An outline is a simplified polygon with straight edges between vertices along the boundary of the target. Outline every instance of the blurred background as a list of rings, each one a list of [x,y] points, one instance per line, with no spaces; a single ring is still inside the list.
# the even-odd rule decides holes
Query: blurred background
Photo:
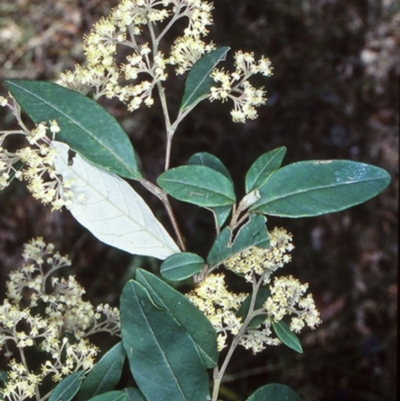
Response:
[[[237,196],[243,196],[245,172],[259,155],[278,146],[286,146],[288,150],[284,163],[315,159],[347,159],[373,164],[387,170],[392,176],[392,183],[381,195],[366,203],[343,212],[315,218],[294,220],[269,218],[268,227],[283,226],[294,234],[293,260],[284,273],[294,275],[304,282],[309,282],[323,320],[318,330],[302,332],[303,355],[281,347],[268,349],[255,357],[245,350],[239,350],[231,365],[221,396],[225,401],[243,400],[257,388],[267,383],[277,382],[289,385],[306,401],[392,401],[396,400],[397,310],[397,253],[399,86],[400,4],[394,0],[215,0],[214,22],[208,38],[218,46],[229,46],[234,50],[253,51],[257,57],[265,55],[271,59],[275,74],[269,78],[257,78],[256,83],[267,89],[269,99],[267,104],[259,109],[259,118],[246,124],[231,123],[229,111],[232,104],[202,102],[178,129],[173,142],[172,166],[183,165],[194,152],[210,151],[225,163],[237,184]],[[76,222],[67,211],[53,212],[33,199],[23,184],[15,182],[0,194],[0,294],[2,300],[8,272],[21,265],[23,244],[35,236],[41,236],[73,259],[73,265],[66,274],[74,274],[84,286],[92,303],[108,302],[116,306],[122,286],[138,266],[157,272],[159,261],[136,257],[102,244]],[[56,80],[59,73],[84,60],[82,54],[82,37],[100,17],[117,4],[116,0],[17,0],[0,4],[0,93],[5,95],[4,78]],[[151,109],[143,108],[130,115],[118,102],[108,102],[107,107],[122,124],[132,139],[146,177],[154,181],[163,169],[164,139],[163,124],[156,105]],[[205,256],[212,242],[213,221],[209,213],[193,206],[174,203],[178,219],[190,250]],[[183,78],[173,79],[167,83],[172,113],[176,112],[183,89]],[[144,196],[159,219],[169,225],[159,201],[135,186]],[[4,109],[0,109],[0,129],[11,129],[16,122]],[[226,68],[234,62],[231,51]]]

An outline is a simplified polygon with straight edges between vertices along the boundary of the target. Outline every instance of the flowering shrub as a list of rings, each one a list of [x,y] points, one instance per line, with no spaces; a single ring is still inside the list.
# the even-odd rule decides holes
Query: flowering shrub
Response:
[[[7,358],[18,352],[18,357],[10,360],[1,395],[5,400],[44,399],[70,401],[78,393],[78,401],[122,399],[157,401],[162,400],[217,401],[223,376],[238,344],[257,354],[269,346],[285,345],[296,352],[303,352],[297,334],[306,326],[314,329],[321,321],[308,285],[291,276],[280,275],[280,270],[291,261],[292,235],[282,228],[267,229],[267,216],[298,218],[336,212],[366,201],[380,193],[390,182],[389,174],[377,167],[345,160],[305,161],[281,167],[287,148],[281,147],[261,155],[250,167],[245,176],[245,196],[237,201],[233,181],[227,169],[216,156],[204,152],[194,154],[186,165],[170,168],[172,140],[181,122],[201,100],[233,101],[232,120],[241,123],[257,117],[257,110],[266,100],[265,89],[252,86],[252,75],[272,76],[272,68],[266,56],[257,60],[252,53],[235,52],[233,73],[219,67],[229,50],[204,41],[211,21],[212,3],[200,0],[122,0],[109,16],[101,19],[85,38],[84,51],[88,63],[61,74],[59,84],[20,80],[6,80],[9,96],[0,98],[0,104],[12,111],[21,129],[13,131],[0,131],[0,186],[2,190],[15,179],[24,180],[35,198],[57,210],[64,207],[101,241],[133,254],[152,256],[161,260],[160,277],[140,269],[122,290],[119,312],[103,304],[95,310],[89,302],[81,300],[85,290],[72,278],[48,277],[70,262],[38,238],[26,246],[24,258],[32,263],[11,274],[0,323],[1,347]],[[130,140],[116,120],[95,101],[102,97],[117,98],[132,112],[142,106],[153,107],[156,94],[160,99],[166,137],[165,167],[155,183],[148,180],[140,169]],[[215,221],[215,239],[206,257],[188,252],[168,196],[196,205],[211,212]],[[162,201],[174,230],[174,238],[155,217],[145,202],[125,180],[135,180]],[[179,110],[171,110],[165,88],[171,67],[178,75],[187,73],[184,92]],[[249,396],[248,400],[300,400],[295,392],[285,385],[267,384]],[[85,338],[98,330],[120,335],[122,340],[93,365],[97,349]],[[227,272],[249,284],[249,293],[235,293],[226,285]],[[33,347],[39,347],[48,357],[40,366],[31,368],[25,354]],[[137,387],[117,389],[126,358]],[[9,135],[24,135],[28,145],[13,152],[4,147]],[[195,287],[185,296],[167,283],[191,279]],[[47,394],[41,394],[41,383],[46,376],[61,382]],[[172,26],[184,18],[187,23],[180,36],[168,42]],[[23,109],[36,125],[30,130],[20,116]],[[209,383],[208,369],[213,369],[212,392]],[[220,351],[226,349],[223,360]]]

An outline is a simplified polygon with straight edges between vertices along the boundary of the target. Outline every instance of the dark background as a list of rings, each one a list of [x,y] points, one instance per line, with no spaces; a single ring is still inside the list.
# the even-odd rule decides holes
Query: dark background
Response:
[[[183,164],[194,152],[207,151],[218,156],[227,166],[237,184],[237,195],[242,196],[244,175],[251,164],[260,154],[279,146],[287,146],[288,150],[284,163],[314,159],[347,159],[369,163],[385,168],[392,176],[392,183],[380,196],[364,204],[343,212],[315,218],[294,220],[269,218],[268,227],[283,226],[294,233],[293,262],[284,271],[310,284],[323,320],[319,329],[301,334],[304,353],[300,355],[282,347],[268,349],[255,357],[241,349],[233,360],[221,398],[226,401],[244,399],[260,386],[270,382],[280,382],[291,386],[307,401],[391,401],[396,399],[397,311],[397,243],[399,83],[400,5],[394,1],[352,0],[215,0],[214,23],[209,38],[218,46],[229,46],[234,50],[253,51],[258,58],[263,54],[271,59],[274,69],[273,77],[256,79],[257,84],[267,87],[269,102],[259,109],[259,118],[244,125],[231,123],[229,112],[231,104],[202,102],[181,125],[174,139],[172,166]],[[157,271],[159,262],[129,255],[102,244],[76,222],[67,211],[50,213],[50,209],[33,200],[23,185],[16,182],[0,194],[0,292],[4,294],[4,282],[9,271],[21,265],[23,244],[34,236],[42,236],[73,259],[73,265],[66,274],[74,274],[87,290],[87,297],[95,304],[106,301],[117,306],[120,289],[138,265]],[[117,1],[92,0],[82,1],[18,0],[0,3],[0,81],[7,78],[56,79],[58,73],[82,61],[81,37],[101,15],[105,15]],[[127,130],[139,155],[146,176],[153,181],[162,170],[164,146],[163,124],[155,107],[142,109],[129,116],[118,103],[110,102],[107,106]],[[213,223],[210,215],[198,208],[176,202],[178,219],[190,250],[205,256],[211,244]],[[171,103],[177,106],[183,89],[183,80],[177,79],[168,84]],[[163,210],[157,199],[145,194],[150,205],[160,219],[166,222]],[[9,129],[15,124],[10,115],[0,109],[1,129]],[[232,51],[225,68],[232,64]]]

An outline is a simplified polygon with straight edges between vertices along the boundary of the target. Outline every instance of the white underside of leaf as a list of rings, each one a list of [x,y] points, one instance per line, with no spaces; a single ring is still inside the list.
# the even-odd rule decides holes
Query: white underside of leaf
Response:
[[[81,202],[75,197],[70,208],[72,214],[76,220],[90,231],[102,242],[133,254],[151,256],[163,260],[173,254],[180,252],[178,247],[144,201],[133,189],[128,183],[115,174],[107,172],[87,162],[77,153],[73,159],[72,166],[68,165],[68,154],[69,146],[60,142],[52,142],[58,153],[55,163],[56,170],[64,179],[73,181],[71,188],[74,193],[84,195],[85,200]]]

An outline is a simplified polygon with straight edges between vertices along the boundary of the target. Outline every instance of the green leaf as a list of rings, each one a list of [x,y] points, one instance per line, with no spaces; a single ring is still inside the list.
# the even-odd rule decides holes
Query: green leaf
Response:
[[[198,349],[203,360],[204,364],[207,368],[213,368],[217,363],[219,354],[217,350],[217,336],[214,328],[202,312],[189,301],[186,297],[152,274],[142,269],[138,269],[136,275],[137,281],[141,283],[148,291],[154,302],[158,305],[169,311],[178,325],[184,327],[191,339]]]
[[[45,121],[56,120],[61,130],[57,135],[57,140],[67,143],[74,151],[78,152],[88,161],[102,168],[127,178],[136,179],[141,179],[132,145],[128,137],[119,124],[104,108],[92,100],[77,92],[65,88],[54,83],[14,79],[5,81],[7,88],[22,108],[36,124]]]
[[[288,324],[281,320],[279,323],[272,322],[272,326],[275,332],[278,337],[282,342],[284,344],[288,347],[299,353],[303,353],[303,350],[300,342],[296,334],[291,331]]]
[[[207,152],[200,152],[192,155],[188,161],[187,165],[198,165],[208,167],[224,175],[233,184],[232,178],[229,172],[226,167],[219,158]]]
[[[254,306],[254,310],[262,308],[264,303],[269,297],[271,294],[269,287],[260,287],[258,291],[256,296],[256,300]],[[251,299],[252,295],[249,295],[244,301],[237,312],[237,316],[242,318],[242,323],[246,319],[250,307]],[[249,323],[248,328],[253,329],[257,328],[266,320],[267,316],[266,315],[258,315],[253,318]]]
[[[279,147],[260,156],[252,165],[248,171],[246,175],[245,182],[245,186],[246,194],[255,189],[262,187],[268,179],[276,170],[280,168],[283,159],[286,153],[286,147]]]
[[[200,152],[192,155],[188,162],[188,165],[201,165],[212,169],[224,175],[233,185],[233,181],[231,176],[229,172],[223,163],[215,156],[209,153],[205,152]],[[232,206],[221,206],[208,209],[213,213],[216,223],[217,227],[222,227],[232,210]]]
[[[215,81],[209,76],[214,68],[221,60],[225,60],[226,54],[230,48],[228,47],[223,47],[212,51],[201,58],[194,64],[187,77],[185,85],[185,89],[180,108],[182,112],[190,106],[194,107],[199,102],[205,98],[210,92],[211,87],[216,85]]]
[[[390,175],[383,169],[367,164],[344,160],[331,160],[329,161],[305,161],[291,164],[280,169],[270,177],[266,183],[260,190],[261,199],[252,206],[249,210],[269,215],[297,218],[315,216],[343,210],[366,201],[380,193],[390,182]]]
[[[166,280],[177,281],[184,280],[192,276],[197,273],[202,269],[206,262],[198,255],[193,253],[184,252],[172,255],[162,262],[160,269],[161,274]]]
[[[159,186],[176,199],[204,207],[210,207],[232,205],[235,201],[235,196],[232,183],[222,174],[208,167],[195,165],[190,166],[183,166],[171,169],[165,172],[158,177],[157,182]]]
[[[79,391],[81,384],[81,379],[84,374],[84,371],[79,371],[70,375],[65,378],[59,383],[57,385],[52,392],[49,398],[49,401],[70,401],[75,395]]]
[[[7,372],[5,371],[0,371],[0,383],[6,383],[7,381]]]
[[[184,327],[178,324],[169,311],[156,305],[151,298],[147,290],[139,283],[132,280],[125,285],[122,294],[120,303],[122,340],[128,359],[131,371],[136,383],[147,400],[170,401],[204,401],[209,394],[208,383],[208,376],[197,349]]]
[[[97,362],[84,381],[81,387],[78,400],[81,401],[85,401],[100,394],[113,390],[120,380],[126,355],[121,342],[120,342],[112,348]]]
[[[123,389],[127,397],[127,401],[146,401],[146,400],[143,395],[138,389],[130,387]]]
[[[100,394],[94,397],[89,399],[85,399],[85,401],[127,401],[127,395],[125,391],[117,390],[119,391],[111,391]]]
[[[300,397],[288,386],[274,383],[263,386],[260,388],[247,399],[247,401],[302,401]]]
[[[251,215],[249,221],[241,227],[235,237],[233,239],[232,230],[228,227],[224,228],[215,241],[207,257],[208,264],[213,267],[221,263],[228,258],[253,246],[261,248],[269,248],[269,236],[265,225],[266,219],[261,216]]]

